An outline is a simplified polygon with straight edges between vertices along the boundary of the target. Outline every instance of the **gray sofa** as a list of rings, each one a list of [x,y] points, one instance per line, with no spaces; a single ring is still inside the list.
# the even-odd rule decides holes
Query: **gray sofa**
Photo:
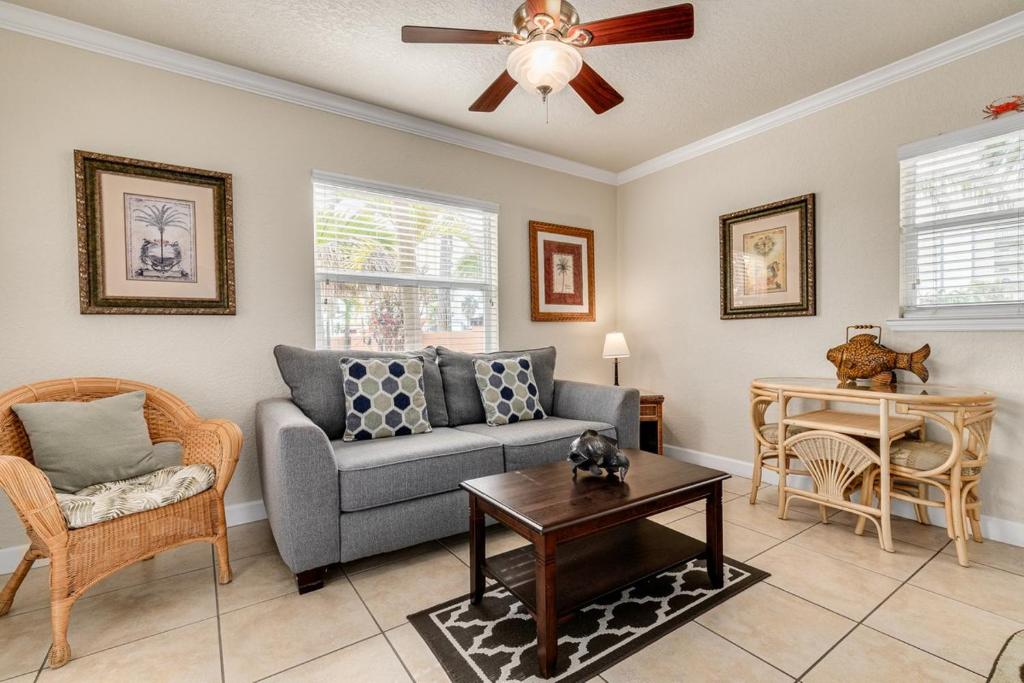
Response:
[[[298,580],[300,593],[322,587],[325,567],[466,531],[468,524],[468,496],[457,487],[462,480],[564,460],[570,441],[588,428],[618,439],[621,447],[637,447],[639,436],[639,393],[632,389],[554,379],[555,348],[529,350],[546,419],[494,427],[486,425],[469,354],[431,347],[409,354],[424,357],[424,386],[432,432],[357,442],[342,442],[345,413],[339,358],[402,355],[393,353],[316,351],[280,346],[274,350],[283,376],[293,397],[264,400],[257,405],[257,444],[265,503],[272,531],[282,557]],[[513,355],[525,352],[502,352],[494,355]]]

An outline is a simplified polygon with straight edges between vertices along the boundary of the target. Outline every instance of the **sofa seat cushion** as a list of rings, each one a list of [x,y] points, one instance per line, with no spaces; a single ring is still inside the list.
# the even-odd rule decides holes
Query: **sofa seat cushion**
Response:
[[[602,422],[569,419],[551,416],[541,420],[533,420],[498,426],[489,426],[485,424],[462,425],[456,430],[495,439],[504,446],[505,471],[512,471],[559,461],[567,459],[570,442],[586,430],[591,429],[611,438],[616,438],[615,426]]]
[[[167,506],[196,495],[212,487],[216,479],[215,470],[205,463],[185,466],[171,466],[143,475],[123,480],[89,486],[73,494],[57,493],[56,498],[70,529],[80,528],[128,515]]]
[[[456,490],[462,480],[503,472],[502,445],[493,439],[480,435],[448,428],[435,428],[432,432],[383,439],[349,442],[338,440],[332,442],[339,475],[341,510],[346,512],[371,508],[430,495]]]

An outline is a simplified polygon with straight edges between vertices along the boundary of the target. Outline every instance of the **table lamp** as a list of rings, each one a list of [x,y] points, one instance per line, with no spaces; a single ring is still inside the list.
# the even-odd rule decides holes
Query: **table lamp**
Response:
[[[626,358],[630,356],[630,352],[623,333],[619,332],[611,332],[606,335],[603,351],[603,358],[610,358],[614,359],[614,385],[619,386],[619,358]]]

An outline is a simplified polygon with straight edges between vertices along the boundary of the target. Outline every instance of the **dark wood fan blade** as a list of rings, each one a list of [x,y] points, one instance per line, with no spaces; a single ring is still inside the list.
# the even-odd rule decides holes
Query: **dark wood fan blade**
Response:
[[[469,108],[470,111],[481,112],[493,112],[502,102],[518,83],[505,70],[484,92]]]
[[[402,26],[402,41],[406,43],[457,43],[480,44],[499,44],[499,38],[512,35],[507,32],[452,28],[411,26]]]
[[[580,72],[569,84],[577,93],[591,108],[597,114],[601,114],[616,106],[624,101],[623,96],[619,93],[602,77],[588,65],[584,63]]]
[[[588,46],[596,46],[683,39],[691,38],[694,33],[694,13],[692,4],[688,3],[586,23],[577,27],[591,33],[593,37]]]

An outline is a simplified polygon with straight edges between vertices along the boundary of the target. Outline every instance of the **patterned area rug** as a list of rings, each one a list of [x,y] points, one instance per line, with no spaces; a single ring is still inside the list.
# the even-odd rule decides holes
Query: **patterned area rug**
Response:
[[[559,626],[557,675],[547,680],[560,682],[585,681],[664,635],[768,576],[764,571],[725,558],[725,586],[719,590],[710,587],[703,559],[695,559],[592,603]],[[539,680],[535,653],[536,633],[533,619],[519,600],[502,587],[496,586],[486,593],[480,605],[472,606],[466,596],[449,601],[410,616],[410,621],[427,643],[450,677],[457,683],[476,683]]]
[[[1020,631],[1010,637],[998,656],[988,680],[989,683],[1024,683],[1024,631]]]

